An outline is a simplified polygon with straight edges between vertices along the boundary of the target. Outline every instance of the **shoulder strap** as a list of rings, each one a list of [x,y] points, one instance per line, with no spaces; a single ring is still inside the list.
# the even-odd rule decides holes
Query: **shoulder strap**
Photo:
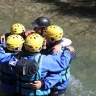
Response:
[[[16,58],[20,60],[22,55],[23,55],[22,51],[20,51],[16,56]]]
[[[37,74],[36,72],[34,79],[35,82],[37,79]],[[41,54],[38,59],[38,65],[39,63],[41,58]],[[36,94],[36,90],[34,90],[34,96],[38,96]]]
[[[37,63],[39,64],[41,58],[41,54],[38,59],[38,62]],[[36,79],[37,75],[36,73],[34,80],[35,82],[37,78]]]
[[[41,58],[41,54],[38,59],[38,65],[39,63]]]

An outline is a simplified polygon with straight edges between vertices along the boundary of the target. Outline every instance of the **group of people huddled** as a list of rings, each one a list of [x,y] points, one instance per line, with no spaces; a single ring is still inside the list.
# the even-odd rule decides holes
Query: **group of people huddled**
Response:
[[[52,25],[47,17],[38,17],[32,24],[32,25],[35,29],[26,31],[25,27],[21,24],[20,23],[16,23],[11,26],[11,32],[4,35],[0,37],[0,74],[1,86],[6,96],[65,96],[65,93],[67,88],[70,81],[70,71],[71,61],[76,58],[76,54],[74,48],[71,46],[72,42],[71,40],[63,37],[64,36],[64,32],[62,28],[60,26],[56,25]]]

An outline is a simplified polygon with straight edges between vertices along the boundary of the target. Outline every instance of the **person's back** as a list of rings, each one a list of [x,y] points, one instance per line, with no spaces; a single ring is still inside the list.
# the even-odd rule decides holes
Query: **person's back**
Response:
[[[11,56],[14,56],[12,55],[17,53],[15,49],[21,46],[23,42],[24,42],[22,37],[18,35],[11,35],[9,36],[8,36],[5,42],[1,44],[0,45],[0,72],[1,70],[0,74],[1,84],[2,88],[5,93],[10,95],[14,95],[16,91],[16,87],[17,79],[16,75],[10,68],[9,63],[8,65],[10,58],[11,60]],[[19,40],[19,44],[18,42]],[[5,43],[6,41],[6,45]],[[4,47],[3,45],[4,43]]]
[[[39,50],[41,50],[43,42],[43,38],[38,34],[33,33],[35,34],[33,34],[28,36],[25,40],[25,41],[24,45],[26,50],[27,50],[25,54],[20,54],[19,58],[20,56],[22,59],[23,57],[22,62],[19,62],[19,65],[17,64],[19,66],[23,65],[21,64],[23,62],[25,67],[26,67],[24,70],[23,68],[20,75],[20,73],[19,68],[15,68],[18,66],[15,67],[14,66],[12,67],[15,72],[18,72],[19,70],[19,74],[17,74],[17,89],[16,87],[17,95],[23,96],[21,95],[30,96],[38,96],[36,95],[41,96],[43,95],[44,96],[49,94],[50,92],[50,90],[48,89],[46,90],[42,89],[34,90],[31,88],[29,83],[32,82],[34,82],[36,80],[41,80],[41,74],[42,60],[43,56],[39,53],[38,54]],[[32,69],[33,64],[30,65],[30,63],[34,62],[33,61],[37,62],[39,70],[35,69],[35,67]],[[28,71],[26,66],[26,65],[30,66],[31,69],[29,70]],[[33,74],[32,70],[37,70],[37,72]],[[26,62],[26,59],[31,60],[28,62]],[[27,75],[25,74],[24,76],[24,74],[27,70]],[[17,58],[19,54],[15,57]],[[35,43],[32,42],[35,40]],[[25,72],[23,71],[26,70]],[[38,39],[39,37],[39,41]]]
[[[66,48],[69,48],[67,46],[70,45],[70,42],[65,42],[67,41],[69,41],[64,38],[66,40],[64,41],[62,40],[64,32],[63,33],[63,29],[60,27],[56,25],[51,25],[47,27],[44,34],[46,34],[44,35],[48,38],[47,43],[48,41],[49,45],[45,51],[44,50],[45,54],[52,54],[52,50],[53,52],[52,48],[55,48],[53,47],[59,44],[63,42],[61,41],[63,41],[66,46],[63,45],[64,47],[62,48],[66,50]],[[66,65],[66,69],[65,67],[64,69],[61,73],[61,77],[59,82],[54,86],[53,87],[51,90],[51,94],[49,95],[54,96],[59,96],[60,95],[61,96],[63,94],[64,96],[64,91],[65,93],[66,89],[68,86],[70,78],[70,68],[71,64],[70,66],[71,62],[71,59],[69,63],[67,67]],[[73,58],[75,58],[75,56],[76,58],[75,53],[71,52],[72,59]]]
[[[16,79],[17,81],[15,73],[11,70],[8,64],[9,59],[10,61],[9,57],[7,62],[7,57],[6,59],[6,63],[5,61],[3,62],[2,60],[2,63],[0,58],[0,74],[1,84],[3,91],[9,94],[14,94],[16,89]],[[7,53],[11,55],[11,53],[7,52],[5,53]],[[0,53],[2,49],[0,47]],[[0,54],[1,57],[4,56]]]

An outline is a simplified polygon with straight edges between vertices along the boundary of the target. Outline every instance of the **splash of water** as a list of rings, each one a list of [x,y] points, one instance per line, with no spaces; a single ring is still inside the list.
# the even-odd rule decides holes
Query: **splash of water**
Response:
[[[71,80],[69,85],[70,89],[72,95],[70,96],[96,96],[96,92],[92,92],[94,91],[88,89],[84,86],[83,85],[81,81],[73,76],[72,74],[71,76]]]

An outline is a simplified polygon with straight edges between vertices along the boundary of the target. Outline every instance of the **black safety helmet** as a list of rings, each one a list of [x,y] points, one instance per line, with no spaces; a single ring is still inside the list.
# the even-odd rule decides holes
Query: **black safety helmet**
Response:
[[[48,27],[50,24],[50,20],[46,17],[41,17],[37,18],[33,23],[32,21],[32,26],[35,27]]]

